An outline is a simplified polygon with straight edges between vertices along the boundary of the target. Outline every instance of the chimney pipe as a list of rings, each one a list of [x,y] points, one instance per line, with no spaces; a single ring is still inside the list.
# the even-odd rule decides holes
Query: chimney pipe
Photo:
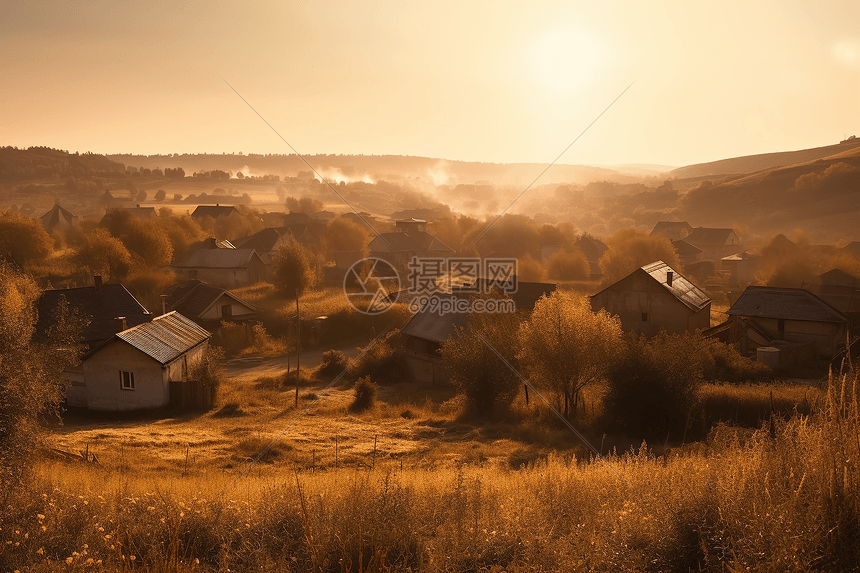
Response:
[[[671,271],[667,271],[667,286],[671,287],[673,283],[673,278],[674,272],[670,270]]]
[[[166,314],[167,313],[166,308],[166,303],[167,295],[163,294],[160,295],[161,299],[162,311],[162,315]]]
[[[113,320],[115,320],[115,329],[117,333],[121,332],[127,329],[127,324],[126,317],[122,316],[123,317],[117,317]]]
[[[101,275],[94,275],[93,277],[94,283],[94,287],[96,292],[100,292],[102,288],[102,284],[103,284]]]

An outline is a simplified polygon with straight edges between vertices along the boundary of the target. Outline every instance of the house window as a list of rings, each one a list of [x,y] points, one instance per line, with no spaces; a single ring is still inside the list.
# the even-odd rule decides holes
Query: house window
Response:
[[[649,313],[642,313],[641,316],[641,321],[644,322],[648,322],[649,320]]]
[[[120,371],[120,375],[121,389],[128,390],[135,390],[134,377],[133,372],[125,371]]]

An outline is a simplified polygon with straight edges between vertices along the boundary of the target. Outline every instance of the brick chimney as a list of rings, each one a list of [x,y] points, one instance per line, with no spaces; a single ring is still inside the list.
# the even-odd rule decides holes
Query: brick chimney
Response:
[[[102,289],[103,282],[102,281],[102,276],[100,275],[94,275],[93,277],[94,283],[94,287],[96,292],[100,292]]]
[[[127,324],[126,317],[122,316],[123,317],[117,317],[114,319],[115,323],[115,329],[117,333],[127,330]]]
[[[670,270],[671,271],[667,271],[667,286],[671,287],[673,283],[674,273],[674,272]]]

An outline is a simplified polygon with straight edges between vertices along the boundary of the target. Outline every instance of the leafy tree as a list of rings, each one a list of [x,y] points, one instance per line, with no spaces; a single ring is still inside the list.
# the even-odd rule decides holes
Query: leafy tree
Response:
[[[324,206],[320,201],[309,197],[301,197],[299,200],[292,197],[287,197],[285,203],[290,212],[297,213],[301,212],[310,215],[312,215],[322,210]]]
[[[54,241],[38,221],[18,212],[10,211],[1,211],[0,216],[0,255],[8,256],[17,263],[24,265],[31,262],[45,259],[52,251]]]
[[[79,357],[76,346],[87,323],[78,310],[73,308],[62,298],[53,313],[54,320],[45,340],[35,340],[36,306],[40,291],[31,278],[13,270],[8,264],[0,263],[0,378],[0,502],[6,505],[5,496],[11,493],[24,475],[29,457],[40,443],[40,420],[49,415],[58,415],[65,395],[65,388],[61,376],[64,369],[77,363]]]
[[[559,280],[587,280],[590,275],[590,268],[587,260],[580,250],[576,249],[569,250],[565,249],[561,249],[550,256],[547,261],[547,273],[549,278]]]
[[[277,249],[272,257],[272,273],[276,288],[289,296],[301,295],[306,290],[315,286],[318,282],[318,274],[314,254],[291,237],[287,242]]]
[[[456,328],[456,335],[443,343],[441,353],[445,366],[458,390],[466,399],[468,411],[477,416],[488,416],[509,405],[518,394],[522,381],[514,369],[518,368],[517,356],[519,350],[517,337],[510,335],[519,328],[520,318],[516,313],[469,314],[466,327]],[[496,292],[489,296],[500,297]],[[502,360],[500,354],[508,363]]]
[[[122,241],[112,236],[108,230],[103,228],[96,228],[87,234],[81,247],[76,256],[78,264],[89,268],[93,273],[102,275],[106,280],[115,279],[122,279],[126,277],[132,264],[132,256]]]
[[[160,202],[165,200],[166,196],[166,192],[162,189],[159,189],[154,196],[155,200]]]
[[[607,240],[608,249],[600,259],[600,266],[603,272],[605,282],[611,283],[621,279],[638,268],[650,263],[661,260],[677,270],[682,270],[676,251],[668,238],[661,236],[652,236],[630,229],[626,229],[618,232]]]
[[[366,229],[361,225],[350,220],[340,217],[336,217],[328,223],[323,240],[325,251],[329,254],[340,251],[365,251],[370,240],[370,236]]]
[[[622,332],[620,321],[604,310],[594,313],[587,297],[556,290],[551,296],[539,299],[529,320],[523,323],[519,331],[520,349],[519,359],[526,372],[539,384],[555,392],[558,404],[566,417],[577,411],[579,394],[585,386],[602,378],[610,364],[616,357],[621,346]]]

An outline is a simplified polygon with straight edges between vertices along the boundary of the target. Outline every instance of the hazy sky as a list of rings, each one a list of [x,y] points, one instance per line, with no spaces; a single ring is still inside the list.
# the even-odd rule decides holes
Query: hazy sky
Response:
[[[560,159],[561,163],[682,165],[740,155],[828,145],[860,130],[860,2],[567,2],[224,2],[30,1],[5,4],[0,22],[0,145],[42,145],[75,151],[144,153],[205,152],[286,153],[290,151],[224,82],[229,82],[301,153],[414,155],[495,162],[550,162],[635,79],[635,85]]]

